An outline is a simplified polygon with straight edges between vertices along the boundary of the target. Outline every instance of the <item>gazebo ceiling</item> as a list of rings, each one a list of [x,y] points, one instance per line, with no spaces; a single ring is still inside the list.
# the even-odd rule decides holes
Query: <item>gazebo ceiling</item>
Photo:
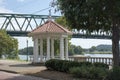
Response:
[[[72,32],[65,28],[55,22],[51,21],[53,20],[50,20],[46,21],[43,25],[39,26],[30,33],[27,35],[31,35],[29,36],[40,34],[38,35],[43,34],[52,34],[50,33],[55,34],[62,34],[60,35],[64,34],[68,35],[72,35]]]

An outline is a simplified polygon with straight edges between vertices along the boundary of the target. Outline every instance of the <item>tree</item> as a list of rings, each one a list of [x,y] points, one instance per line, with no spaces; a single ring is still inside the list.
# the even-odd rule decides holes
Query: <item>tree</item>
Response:
[[[68,24],[64,16],[58,18],[57,19],[56,17],[55,22],[68,29],[70,29],[68,26]],[[55,47],[55,51],[57,55],[59,52],[59,48],[58,48],[60,43],[59,42],[58,40],[55,40],[55,46],[54,44]],[[68,42],[68,47],[71,51],[72,49],[70,47],[71,45],[72,47],[71,42]],[[69,55],[73,55],[74,52],[68,51]],[[71,36],[68,37],[70,41],[71,37]]]
[[[69,42],[68,46],[70,47],[68,47],[69,49],[68,51],[69,55],[82,54],[83,50],[80,46],[77,46],[73,45]],[[55,22],[56,22],[64,27],[68,29],[70,29],[70,27],[68,27],[68,24],[65,17],[63,16],[61,17],[60,17],[56,19],[55,18]],[[69,41],[71,38],[69,35],[69,37]],[[58,44],[60,43],[56,43],[54,44]]]
[[[70,30],[70,27],[68,27],[68,24],[65,17],[63,16],[60,17],[55,19],[55,23],[56,22],[64,27],[68,29],[69,28]]]
[[[90,52],[94,52],[96,49],[95,45],[94,47],[93,45],[89,50]]]
[[[20,55],[27,55],[27,48],[28,50],[29,55],[33,55],[33,47],[27,47],[29,48],[25,47],[24,49],[20,49],[19,52]]]
[[[16,39],[11,37],[12,36],[7,35],[7,33],[5,31],[1,30],[0,31],[0,57],[1,59],[3,54],[6,58],[15,59],[13,58],[18,58],[18,43]]]
[[[69,55],[76,55],[77,54],[78,55],[83,54],[83,50],[80,46],[70,45],[69,48],[68,53],[69,51]]]
[[[103,31],[107,32],[112,33],[112,49],[114,65],[117,66],[119,66],[120,65],[119,50],[119,43],[120,33],[119,35],[120,29],[120,0],[57,0],[56,3],[57,6],[59,10],[61,10],[65,17],[68,22],[69,26],[74,29],[81,30],[79,29],[83,30],[87,30],[85,31],[89,33],[96,31],[99,32]]]

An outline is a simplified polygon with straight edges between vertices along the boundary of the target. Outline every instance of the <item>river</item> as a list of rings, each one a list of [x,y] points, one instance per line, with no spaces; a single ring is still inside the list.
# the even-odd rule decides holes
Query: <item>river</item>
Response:
[[[107,57],[112,58],[114,56],[111,54],[85,54],[85,56],[94,57]],[[19,58],[22,60],[27,60],[27,55],[19,55]],[[29,60],[30,60],[29,56],[28,59]]]

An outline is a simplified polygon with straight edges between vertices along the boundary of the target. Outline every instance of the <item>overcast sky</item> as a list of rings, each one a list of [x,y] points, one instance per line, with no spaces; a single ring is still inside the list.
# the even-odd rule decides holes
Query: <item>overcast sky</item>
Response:
[[[49,13],[49,9],[46,8],[50,7],[50,4],[52,0],[0,0],[0,13],[13,13],[28,14],[35,14],[44,15],[48,15]],[[102,40],[98,39],[100,40],[96,39],[73,39],[71,40],[72,44],[79,46],[77,45],[79,45],[83,48],[90,48],[92,46],[96,46],[100,44],[111,44],[111,40]],[[19,42],[19,49],[26,47],[26,40],[28,40],[29,46],[33,46],[32,38],[19,37],[19,39],[17,36],[17,38]],[[52,15],[60,15],[60,12],[55,13],[53,8],[51,8],[52,10]],[[42,10],[44,11],[38,12],[41,10]],[[45,10],[43,10],[44,8]]]

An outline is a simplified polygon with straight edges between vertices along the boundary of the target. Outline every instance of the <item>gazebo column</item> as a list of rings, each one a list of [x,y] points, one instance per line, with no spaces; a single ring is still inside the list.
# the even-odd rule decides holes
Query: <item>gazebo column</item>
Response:
[[[34,43],[33,56],[33,63],[37,63],[38,61],[38,39],[36,38],[34,39]]]
[[[51,58],[54,59],[54,39],[51,39]]]
[[[65,38],[65,59],[68,60],[68,38]]]
[[[40,62],[43,62],[43,39],[40,39]]]
[[[50,58],[50,37],[47,37],[47,60],[51,59]]]
[[[60,59],[64,60],[64,38],[62,36],[60,39]]]

